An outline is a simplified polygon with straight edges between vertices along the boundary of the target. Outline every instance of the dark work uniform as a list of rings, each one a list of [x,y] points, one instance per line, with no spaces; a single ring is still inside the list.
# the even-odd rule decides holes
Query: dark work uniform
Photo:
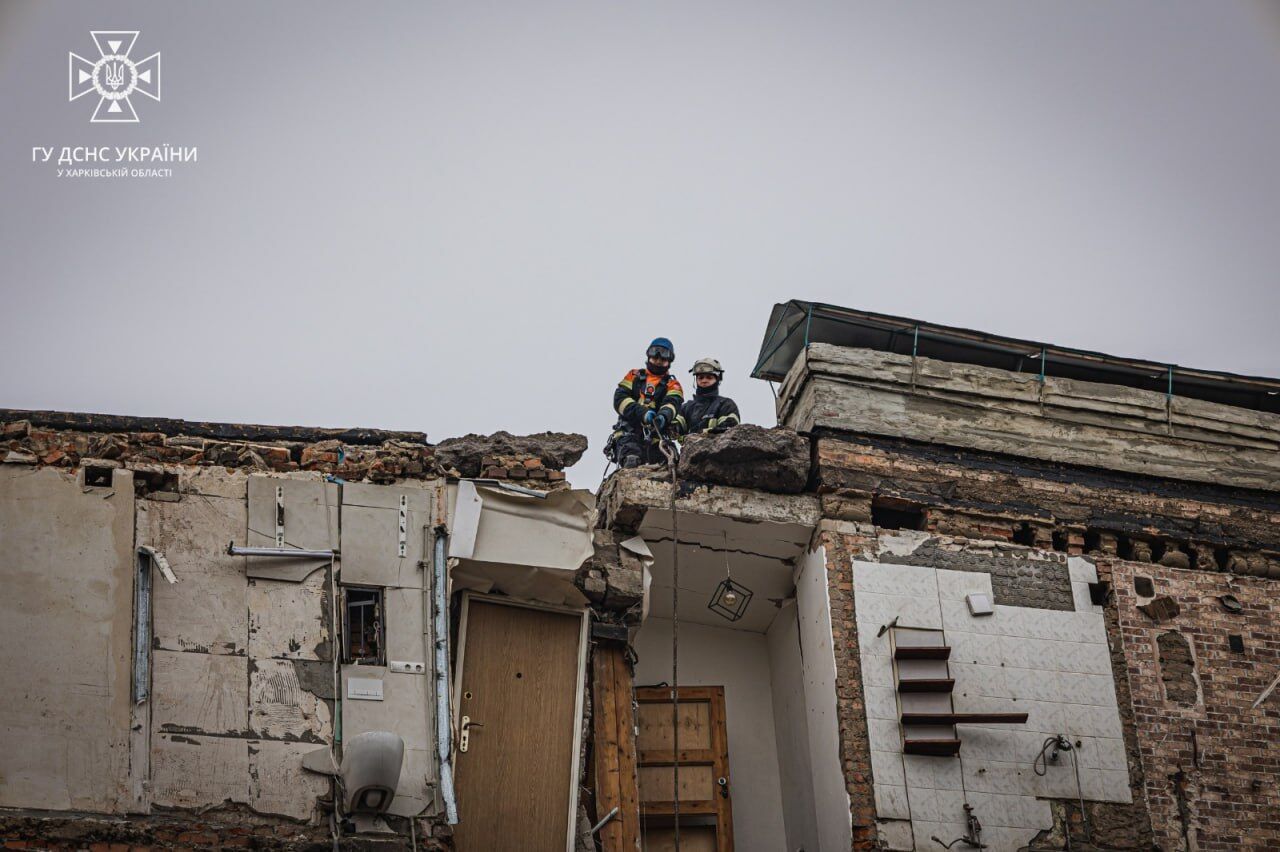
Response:
[[[738,408],[732,399],[719,394],[719,382],[709,388],[696,388],[695,397],[684,403],[680,413],[680,428],[683,433],[690,434],[709,432],[721,432],[741,423]]]
[[[624,467],[666,461],[659,448],[659,436],[651,430],[646,439],[643,421],[645,412],[651,410],[664,414],[669,424],[676,424],[683,397],[683,390],[679,382],[670,374],[655,374],[644,368],[628,371],[615,389],[613,397],[613,408],[620,415],[606,450],[607,456]]]

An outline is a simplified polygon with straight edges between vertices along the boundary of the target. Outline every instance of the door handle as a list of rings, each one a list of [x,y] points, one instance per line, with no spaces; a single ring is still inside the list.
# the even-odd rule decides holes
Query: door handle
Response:
[[[726,777],[719,777],[717,780],[717,784],[720,789],[720,793],[722,797],[727,799],[729,796],[728,781]]]
[[[484,726],[482,722],[473,721],[470,717],[464,715],[461,719],[459,745],[459,751],[463,753],[467,752],[469,747],[470,729]]]

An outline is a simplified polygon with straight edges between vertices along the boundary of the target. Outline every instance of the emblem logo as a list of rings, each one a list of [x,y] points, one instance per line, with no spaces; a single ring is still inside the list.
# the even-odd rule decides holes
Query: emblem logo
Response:
[[[91,35],[100,55],[98,59],[91,61],[73,52],[69,53],[69,100],[73,101],[90,93],[96,93],[100,99],[90,121],[96,123],[136,123],[140,120],[130,99],[136,92],[160,102],[160,52],[135,62],[129,57],[139,31],[92,31]]]

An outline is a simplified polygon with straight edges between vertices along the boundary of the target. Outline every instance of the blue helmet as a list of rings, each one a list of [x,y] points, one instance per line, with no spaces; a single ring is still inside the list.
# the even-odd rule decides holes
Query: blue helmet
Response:
[[[673,345],[671,341],[664,337],[658,337],[651,342],[646,353],[647,357],[654,358],[654,357],[669,361],[674,361],[675,354]]]

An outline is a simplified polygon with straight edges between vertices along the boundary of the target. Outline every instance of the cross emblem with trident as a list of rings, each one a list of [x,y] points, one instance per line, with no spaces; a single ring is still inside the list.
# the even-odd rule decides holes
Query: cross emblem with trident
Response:
[[[69,100],[73,101],[91,92],[96,92],[100,99],[91,119],[94,123],[136,123],[140,120],[129,98],[136,92],[160,102],[160,52],[155,53],[135,63],[129,56],[139,31],[90,31],[100,55],[96,61],[91,61],[73,52],[69,53]]]

